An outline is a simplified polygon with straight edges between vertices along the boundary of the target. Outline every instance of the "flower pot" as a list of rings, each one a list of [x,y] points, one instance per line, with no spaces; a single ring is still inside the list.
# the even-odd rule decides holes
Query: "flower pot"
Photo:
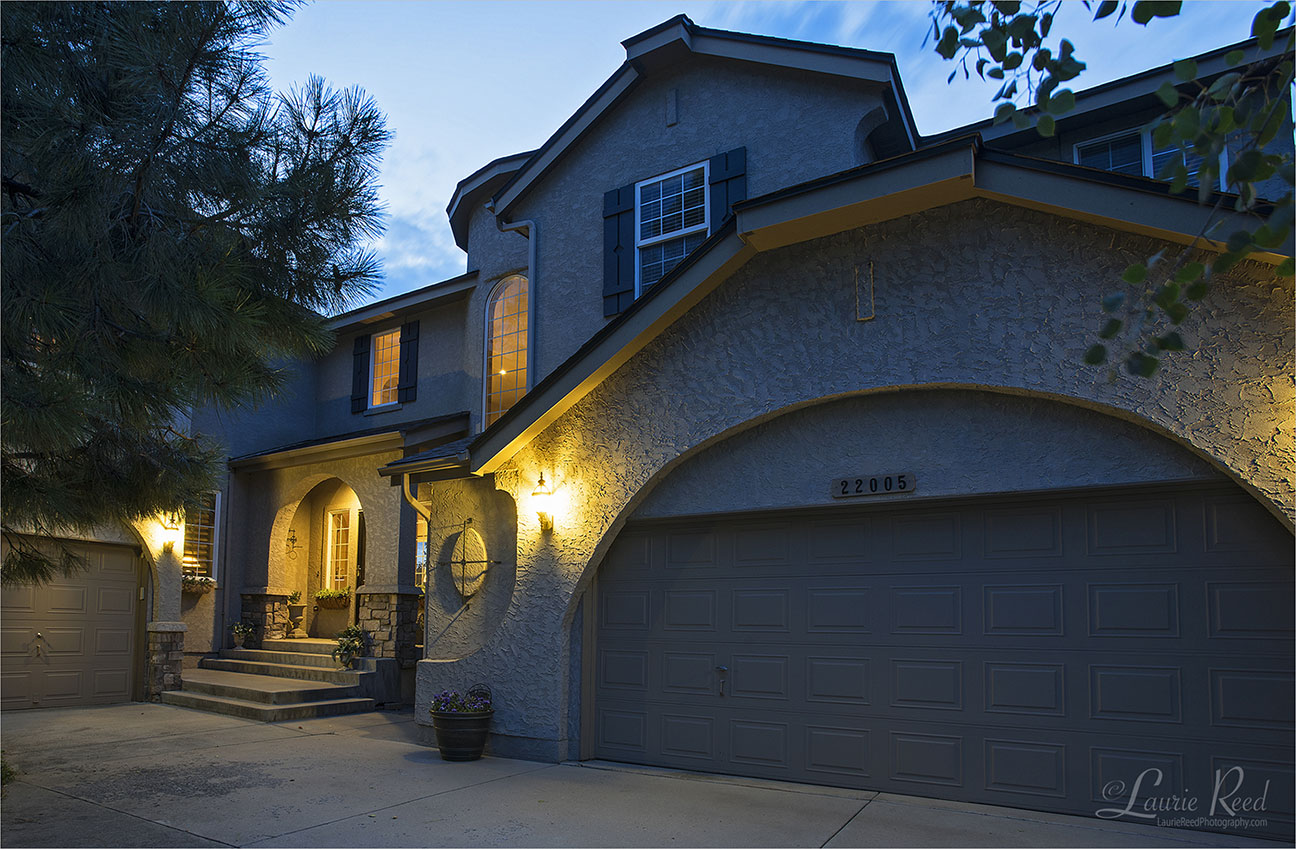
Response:
[[[432,712],[434,731],[441,758],[447,761],[470,761],[480,759],[488,737],[490,722],[493,714],[493,710],[477,712]]]
[[[233,637],[234,644],[236,648],[242,648],[244,645],[247,636],[240,634],[234,634]]]
[[[192,595],[202,595],[207,594],[213,591],[215,587],[215,583],[203,582],[184,582],[182,585],[182,593]]]
[[[317,598],[316,602],[319,607],[323,609],[340,609],[348,607],[350,602],[350,596],[343,597],[323,598]]]

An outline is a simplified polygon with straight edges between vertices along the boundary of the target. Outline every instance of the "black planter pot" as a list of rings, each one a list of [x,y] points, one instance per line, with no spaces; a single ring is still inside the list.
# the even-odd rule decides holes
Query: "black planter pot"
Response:
[[[488,737],[491,718],[494,710],[488,711],[465,713],[453,712],[432,712],[434,730],[441,758],[448,761],[470,761],[480,759]]]

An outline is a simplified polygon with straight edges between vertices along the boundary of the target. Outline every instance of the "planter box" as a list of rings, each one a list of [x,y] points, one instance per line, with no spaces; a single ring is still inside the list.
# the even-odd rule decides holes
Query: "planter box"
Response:
[[[350,603],[350,596],[335,598],[316,599],[316,604],[322,609],[341,609],[349,607]]]

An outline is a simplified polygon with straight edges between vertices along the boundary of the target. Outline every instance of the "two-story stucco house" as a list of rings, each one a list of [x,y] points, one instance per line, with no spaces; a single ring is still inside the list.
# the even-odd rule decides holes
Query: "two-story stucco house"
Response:
[[[1157,768],[1168,786],[1208,794],[1216,771],[1240,767],[1248,787],[1269,785],[1266,834],[1291,837],[1293,785],[1293,282],[1274,273],[1283,253],[1259,254],[1217,278],[1191,329],[1192,350],[1149,379],[1115,378],[1079,362],[1104,318],[1097,304],[1130,261],[1190,244],[1210,211],[1152,179],[1159,157],[1146,132],[1167,67],[1084,92],[1051,139],[988,122],[930,138],[918,133],[890,54],[710,30],[679,16],[625,41],[626,61],[541,148],[491,162],[459,183],[447,210],[467,273],[336,317],[337,348],[317,362],[298,363],[290,390],[254,412],[198,411],[192,425],[229,446],[228,479],[206,513],[188,518],[184,554],[147,542],[148,691],[164,700],[257,714],[255,686],[223,687],[209,675],[290,674],[293,650],[358,622],[372,639],[359,673],[327,670],[302,697],[346,708],[412,699],[421,724],[432,692],[486,682],[496,695],[492,752],[545,760],[594,758],[1084,814],[1108,803],[1102,788]],[[213,575],[213,593],[180,594],[181,569]],[[228,626],[243,619],[258,627],[249,648],[232,652]],[[1198,58],[1203,75],[1222,73],[1224,50]],[[292,593],[307,603],[303,618],[288,624]],[[341,608],[317,603],[319,590],[339,590]]]

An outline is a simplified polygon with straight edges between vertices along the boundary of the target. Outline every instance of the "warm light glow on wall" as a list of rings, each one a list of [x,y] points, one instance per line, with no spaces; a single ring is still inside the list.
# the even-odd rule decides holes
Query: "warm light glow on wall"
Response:
[[[542,473],[531,493],[525,508],[535,512],[539,520],[542,531],[553,531],[555,521],[560,523],[568,512],[568,488],[560,484],[551,477],[547,479]]]
[[[166,511],[159,515],[160,536],[164,549],[173,549],[183,541],[183,523],[180,512],[175,511]]]

